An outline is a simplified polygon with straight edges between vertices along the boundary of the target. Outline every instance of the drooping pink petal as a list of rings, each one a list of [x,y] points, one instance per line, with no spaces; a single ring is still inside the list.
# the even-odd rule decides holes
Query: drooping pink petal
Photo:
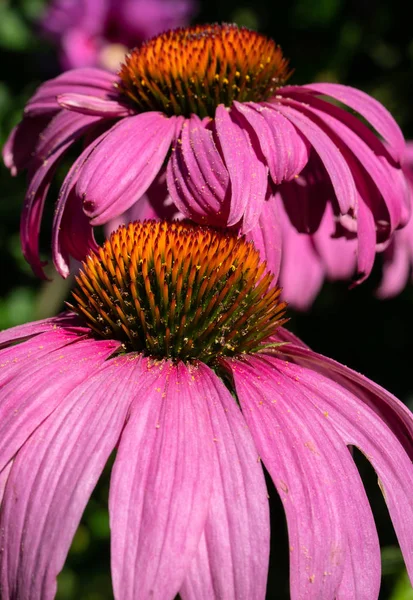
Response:
[[[1,509],[2,501],[4,494],[9,475],[13,464],[13,460],[11,460],[4,468],[0,473],[0,511]]]
[[[70,251],[67,245],[64,231],[62,228],[62,222],[67,219],[69,221],[83,210],[83,206],[80,198],[75,194],[74,189],[79,177],[86,162],[95,148],[105,140],[108,135],[119,127],[120,123],[113,126],[109,131],[105,131],[93,139],[86,147],[73,164],[65,178],[60,191],[55,210],[53,219],[52,236],[52,254],[54,264],[57,270],[63,277],[67,277],[69,274],[70,257],[67,255]],[[85,221],[85,215],[79,217],[81,220],[81,228],[86,235],[86,239],[83,238],[83,246],[89,242],[92,244],[91,250],[94,246],[94,240],[92,226]],[[73,205],[77,201],[81,205],[77,207]],[[65,216],[67,209],[70,213]],[[76,223],[72,221],[74,228]]]
[[[180,137],[175,144],[167,169],[167,178],[168,188],[174,202],[181,213],[197,222],[207,222],[212,225],[223,226],[227,224],[231,208],[229,189],[229,176],[214,140],[212,133],[196,115],[193,115],[183,123]]]
[[[313,242],[323,264],[327,278],[334,281],[339,280],[347,281],[351,279],[356,269],[357,255],[357,239],[348,239],[345,237],[338,238],[333,236],[336,228],[334,215],[332,209],[331,204],[327,202],[324,215],[319,228],[313,235]]]
[[[282,231],[278,206],[281,200],[278,195],[271,195],[265,202],[262,208],[258,224],[251,230],[247,233],[246,238],[254,243],[255,247],[260,253],[260,259],[266,261],[268,270],[274,274],[275,281],[278,278],[280,267],[282,251]]]
[[[384,497],[386,501],[411,579],[413,580],[413,465],[402,445],[383,421],[377,414],[350,392],[332,380],[305,368],[294,365],[289,365],[290,376],[301,385],[309,389],[314,403],[331,421],[346,443],[358,447],[376,470]]]
[[[140,376],[136,361],[115,359],[108,362],[94,375],[73,389],[71,393],[66,389],[59,393],[62,401],[45,421],[40,424],[17,454],[8,479],[3,500],[0,526],[2,533],[2,552],[0,556],[0,570],[2,598],[41,598],[45,600],[52,600],[56,592],[56,577],[62,568],[71,542],[88,499],[106,462],[117,443],[122,430],[130,403],[137,394],[136,380]]]
[[[356,203],[356,191],[353,177],[346,161],[334,143],[326,133],[316,123],[300,110],[281,104],[267,105],[273,110],[282,114],[297,128],[313,147],[319,156],[328,174],[334,189],[341,212],[345,215]]]
[[[335,429],[315,407],[302,389],[288,374],[288,363],[271,356],[255,356],[242,361],[226,361],[232,371],[243,412],[261,456],[278,490],[286,512],[290,544],[290,576],[291,598],[377,598],[380,582],[380,553],[374,522],[360,478],[345,444]]]
[[[293,181],[285,183],[279,186],[279,193],[283,203],[286,212],[292,225],[300,233],[312,234],[318,230],[325,211],[326,205],[331,203],[331,201],[334,197],[334,191],[332,185],[325,175],[325,170],[317,154],[312,149],[307,164],[301,172]]]
[[[6,465],[20,447],[44,419],[48,417],[74,388],[96,371],[99,367],[119,346],[119,342],[111,341],[97,341],[90,339],[75,340],[77,336],[68,334],[65,340],[60,332],[57,336],[57,349],[46,348],[49,352],[36,354],[36,347],[40,344],[39,337],[23,343],[16,351],[16,358],[19,362],[19,368],[13,370],[13,377],[5,381],[0,387],[0,470]],[[13,349],[6,349],[7,357],[9,362]],[[6,362],[4,370],[6,376],[8,371]],[[42,335],[51,337],[51,333]],[[22,357],[23,347],[25,352]],[[44,340],[45,346],[48,340]]]
[[[387,155],[387,149],[374,135],[370,130],[353,115],[347,114],[337,107],[325,101],[310,96],[307,98],[306,110],[316,115],[329,127],[333,136],[337,135],[357,158],[365,170],[365,178],[371,178],[378,189],[389,213],[391,228],[392,232],[402,221],[402,210],[408,200],[403,198],[409,194],[401,169],[393,166],[383,155]],[[292,97],[299,99],[301,94],[296,94]]]
[[[149,112],[123,119],[92,152],[80,174],[76,186],[77,194],[83,199],[85,211],[94,225],[104,224],[108,220],[124,212],[143,195],[160,171],[174,137],[177,124],[181,119],[177,117],[166,118],[162,113]]]
[[[84,260],[89,253],[93,251],[97,251],[98,246],[95,240],[93,229],[88,218],[84,213],[82,205],[72,189],[65,204],[65,209],[62,217],[59,241],[59,253],[63,258],[66,264],[70,264],[70,255],[76,260],[80,261]]]
[[[14,342],[21,340],[49,331],[61,331],[68,328],[80,334],[90,332],[89,328],[85,328],[77,315],[73,313],[63,312],[58,316],[28,323],[11,328],[0,332],[0,348],[11,345]]]
[[[413,419],[412,414],[402,402],[382,387],[360,374],[334,360],[317,353],[293,342],[283,346],[283,353],[292,357],[295,363],[306,366],[335,381],[351,392],[379,415],[399,440],[413,461]]]
[[[389,246],[385,251],[383,257],[382,280],[376,293],[378,297],[383,299],[392,297],[400,293],[407,284],[413,261],[413,218],[409,222],[403,229],[395,232],[392,240]]]
[[[321,94],[329,96],[341,102],[354,110],[364,117],[389,144],[389,150],[396,161],[401,162],[405,151],[405,143],[403,135],[399,127],[390,113],[383,105],[363,91],[347,86],[341,84],[325,83],[313,83],[302,86],[307,89]],[[285,90],[288,95],[288,88]]]
[[[14,176],[23,169],[28,168],[33,157],[35,148],[40,134],[48,124],[50,117],[30,118],[26,116],[18,125],[14,127],[9,136],[2,149],[2,155],[6,167],[10,169],[12,175]]]
[[[215,598],[261,600],[265,598],[269,548],[269,520],[267,491],[257,451],[242,414],[233,398],[220,380],[207,366],[200,364],[195,376],[198,393],[207,404],[210,415],[215,444],[215,466],[210,507],[202,539],[196,556],[191,565],[180,593],[183,600],[198,600]]]
[[[181,586],[188,568],[194,558],[204,526],[208,511],[213,473],[213,436],[209,419],[206,399],[201,396],[196,380],[192,382],[192,374],[183,363],[174,364],[166,362],[151,365],[146,359],[141,362],[147,365],[147,372],[140,376],[138,392],[120,442],[112,475],[109,504],[112,535],[112,577],[115,597],[120,600],[150,597],[154,599],[174,598]]]
[[[278,208],[281,226],[282,240],[282,253],[279,283],[283,290],[283,298],[296,309],[305,311],[310,307],[321,287],[324,279],[324,270],[319,256],[314,246],[311,236],[297,232],[291,223],[281,202]]]
[[[231,184],[231,200],[230,213],[228,219],[228,226],[235,225],[242,220],[242,231],[247,234],[258,221],[262,206],[265,200],[268,182],[268,175],[267,168],[262,159],[255,151],[252,141],[247,132],[236,120],[232,118],[230,112],[221,104],[217,107],[213,124],[220,150],[228,172]]]
[[[63,108],[69,109],[71,111],[78,112],[84,114],[110,118],[123,117],[133,114],[132,110],[116,100],[109,100],[105,98],[101,98],[84,94],[72,93],[64,93],[57,97],[58,104]]]
[[[244,103],[234,102],[235,111],[244,117],[249,131],[257,136],[261,150],[267,162],[272,180],[277,184],[291,180],[299,174],[308,161],[308,149],[304,140],[293,125],[284,116],[256,103]]]
[[[63,73],[57,77],[42,84],[27,104],[24,111],[26,116],[33,116],[45,114],[52,114],[61,110],[61,108],[57,101],[57,97],[66,93],[75,93],[91,95],[100,98],[107,98],[116,97],[117,93],[114,85],[118,79],[114,74],[102,69],[92,68],[82,68],[71,70]]]
[[[37,276],[44,278],[43,268],[44,264],[40,261],[38,243],[40,227],[45,199],[49,188],[50,182],[56,167],[62,156],[73,143],[83,135],[93,125],[100,121],[99,117],[73,114],[62,110],[51,121],[40,137],[36,149],[36,158],[33,162],[32,168],[34,174],[31,180],[26,194],[21,217],[20,231],[23,254],[32,267]]]

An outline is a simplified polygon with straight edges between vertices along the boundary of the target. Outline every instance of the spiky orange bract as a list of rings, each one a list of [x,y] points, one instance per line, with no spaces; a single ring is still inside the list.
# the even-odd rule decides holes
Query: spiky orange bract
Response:
[[[288,62],[275,42],[256,32],[230,24],[212,24],[170,30],[150,40],[128,54],[119,74],[121,79],[119,89],[138,106],[140,111],[158,110],[170,115],[185,115],[214,116],[216,107],[221,103],[229,107],[235,99],[241,102],[267,100],[288,78]]]
[[[96,254],[90,255],[83,264],[82,269],[76,279],[77,287],[73,293],[76,303],[73,308],[100,337],[120,339],[126,350],[139,350],[155,357],[187,360],[198,359],[210,364],[217,356],[230,356],[246,352],[256,352],[264,347],[264,342],[284,321],[285,303],[279,303],[280,289],[272,285],[274,276],[268,272],[253,244],[242,238],[206,227],[196,226],[182,222],[167,222],[145,221],[123,226],[113,233]]]

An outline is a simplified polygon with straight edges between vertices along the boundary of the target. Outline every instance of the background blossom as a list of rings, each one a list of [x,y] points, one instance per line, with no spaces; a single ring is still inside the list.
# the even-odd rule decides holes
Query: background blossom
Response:
[[[195,12],[195,2],[191,0],[52,0],[42,20],[43,31],[60,47],[60,61],[63,70],[81,67],[99,66],[111,70],[117,70],[126,50],[135,47],[145,40],[167,29],[186,25]]]

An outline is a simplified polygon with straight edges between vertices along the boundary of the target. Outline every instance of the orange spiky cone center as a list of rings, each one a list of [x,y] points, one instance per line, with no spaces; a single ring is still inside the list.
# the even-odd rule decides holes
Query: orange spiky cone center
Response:
[[[260,102],[274,95],[277,88],[284,84],[289,76],[287,61],[274,41],[254,31],[227,24],[213,24],[170,30],[150,40],[128,54],[121,68],[119,90],[141,111],[158,110],[170,115],[183,115],[214,116],[216,107],[222,103],[229,108],[235,99],[242,102],[252,101]]]
[[[197,359],[209,364],[219,357],[255,352],[265,347],[265,340],[274,334],[277,328],[284,323],[285,303],[279,301],[280,289],[273,285],[273,275],[267,271],[252,243],[234,235],[182,222],[165,222],[145,221],[123,226],[113,233],[96,254],[90,254],[76,279],[77,286],[72,295],[76,302],[72,307],[101,338],[121,340],[126,351],[140,351],[154,357],[187,360]]]

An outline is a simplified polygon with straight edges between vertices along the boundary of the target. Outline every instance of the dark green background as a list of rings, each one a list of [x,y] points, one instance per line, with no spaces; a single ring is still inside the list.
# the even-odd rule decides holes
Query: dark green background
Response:
[[[411,23],[406,14],[407,4],[399,0],[387,2],[331,0],[296,0],[244,3],[233,0],[219,3],[200,2],[197,22],[233,21],[255,28],[272,37],[281,45],[295,72],[291,81],[298,84],[314,81],[337,81],[361,88],[383,102],[393,113],[408,138],[413,138],[413,39]],[[373,293],[380,277],[380,259],[366,284],[350,291],[345,284],[326,284],[310,313],[304,314],[290,312],[292,329],[314,348],[362,372],[393,392],[409,405],[413,406],[412,358],[413,354],[413,290],[410,285],[397,299],[385,301],[376,300]],[[13,124],[19,120],[24,103],[40,82],[58,73],[55,49],[39,38],[36,22],[44,7],[41,0],[25,0],[9,2],[0,2],[0,45],[3,79],[0,84],[0,139],[2,144]],[[19,216],[25,189],[25,175],[14,178],[1,166],[0,239],[0,329],[52,314],[61,309],[70,284],[55,278],[52,283],[44,284],[36,280],[21,256],[18,236]],[[111,598],[109,567],[109,533],[106,512],[109,467],[91,501],[75,539],[65,569],[60,577],[58,598],[62,599],[102,600]],[[381,599],[408,600],[413,594],[406,580],[401,557],[390,522],[373,473],[364,460],[357,456],[374,511],[383,549],[383,581]],[[273,541],[268,598],[288,598],[288,547],[284,519],[275,490],[270,488],[273,528]],[[47,224],[42,232],[41,245],[46,257],[49,251],[50,219],[57,190],[56,186],[51,189],[47,211]]]

